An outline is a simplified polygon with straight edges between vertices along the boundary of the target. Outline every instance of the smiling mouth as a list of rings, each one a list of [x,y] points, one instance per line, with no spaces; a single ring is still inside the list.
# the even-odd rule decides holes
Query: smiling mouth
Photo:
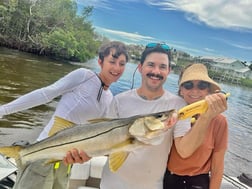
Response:
[[[121,74],[119,73],[111,72],[110,71],[111,75],[115,76],[119,76]]]
[[[201,100],[203,98],[200,96],[196,96],[190,95],[190,98],[196,100]]]

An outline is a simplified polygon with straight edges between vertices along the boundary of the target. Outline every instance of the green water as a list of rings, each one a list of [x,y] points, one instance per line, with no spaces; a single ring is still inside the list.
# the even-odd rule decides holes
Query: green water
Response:
[[[97,72],[99,68],[95,59],[86,63],[76,64],[67,64],[41,57],[4,48],[0,48],[0,104],[4,104],[13,100],[26,93],[50,84],[69,72],[80,67],[85,67],[93,70]],[[252,89],[245,88],[235,85],[229,85],[220,83],[221,87],[226,91],[231,93],[228,103],[228,110],[224,113],[228,119],[229,127],[229,147],[225,159],[225,173],[234,176],[238,176],[241,172],[252,173],[252,127]],[[43,126],[46,125],[55,108],[58,98],[50,103],[0,118],[0,145],[9,145],[18,140],[27,140],[32,141],[36,139]],[[126,70],[121,79],[110,87],[114,95],[131,88],[132,75],[137,65],[128,63]],[[171,73],[164,87],[173,93],[177,93],[177,85],[178,75]],[[135,87],[140,86],[140,77],[138,73],[135,76]]]

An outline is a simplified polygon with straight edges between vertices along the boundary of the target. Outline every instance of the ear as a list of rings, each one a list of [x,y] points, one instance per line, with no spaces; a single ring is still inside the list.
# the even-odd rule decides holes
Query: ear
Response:
[[[142,64],[140,62],[138,65],[138,70],[141,74],[142,72]]]
[[[182,91],[180,86],[178,93],[179,96],[183,97],[183,89]]]
[[[172,70],[172,67],[170,65],[168,68],[168,72],[169,74]]]
[[[102,68],[103,63],[101,59],[98,59],[98,63]]]

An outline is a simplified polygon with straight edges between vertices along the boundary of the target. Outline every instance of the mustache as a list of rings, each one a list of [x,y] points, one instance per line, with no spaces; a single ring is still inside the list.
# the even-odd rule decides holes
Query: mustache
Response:
[[[147,76],[150,77],[156,77],[160,79],[161,80],[165,79],[164,78],[162,75],[158,74],[151,73],[147,73]]]

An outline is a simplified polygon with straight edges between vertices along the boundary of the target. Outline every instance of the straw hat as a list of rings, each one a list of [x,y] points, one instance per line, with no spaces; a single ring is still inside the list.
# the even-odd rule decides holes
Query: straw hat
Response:
[[[179,86],[185,82],[195,80],[200,80],[205,81],[211,84],[210,87],[210,92],[213,93],[217,90],[220,90],[220,87],[218,83],[217,83],[208,76],[208,71],[205,65],[198,63],[197,64],[193,64],[188,67],[184,70],[183,74],[179,82]]]

